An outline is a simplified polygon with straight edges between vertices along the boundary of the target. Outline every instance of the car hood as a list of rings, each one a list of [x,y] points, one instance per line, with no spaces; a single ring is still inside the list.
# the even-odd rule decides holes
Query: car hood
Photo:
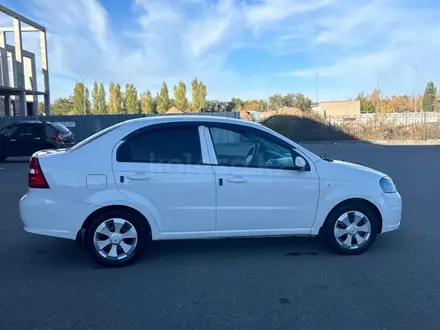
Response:
[[[361,165],[344,161],[338,160],[327,160],[323,159],[315,163],[320,178],[325,179],[334,179],[343,181],[347,181],[371,179],[379,179],[384,176],[386,176],[386,174],[374,169]]]

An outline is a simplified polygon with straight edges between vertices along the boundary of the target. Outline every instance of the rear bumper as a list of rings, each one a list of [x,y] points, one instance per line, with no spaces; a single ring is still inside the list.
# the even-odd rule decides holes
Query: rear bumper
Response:
[[[20,217],[25,231],[31,233],[75,240],[80,229],[85,219],[98,208],[93,205],[82,203],[60,198],[56,196],[48,189],[29,189],[29,192],[20,199],[19,206]]]

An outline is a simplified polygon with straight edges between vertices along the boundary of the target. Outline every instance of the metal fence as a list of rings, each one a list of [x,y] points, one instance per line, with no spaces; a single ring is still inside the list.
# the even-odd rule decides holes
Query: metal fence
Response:
[[[119,114],[115,115],[86,115],[64,116],[59,116],[55,115],[51,116],[47,116],[7,117],[0,117],[0,128],[21,120],[41,120],[61,123],[71,130],[75,136],[75,140],[78,141],[82,140],[95,133],[101,130],[123,121],[139,118],[153,116],[159,116],[157,115],[133,114]],[[181,115],[195,115],[218,116],[234,118],[240,118],[240,114],[237,112],[205,112],[203,113],[186,113]],[[226,136],[224,137],[220,137],[222,140],[229,141],[230,137]],[[168,114],[162,114],[166,116]]]
[[[363,114],[359,116],[349,117],[331,117],[323,119],[323,123],[352,136],[359,139],[370,140],[435,140],[440,139],[440,113],[436,112],[421,112],[417,113],[402,113],[380,114]]]
[[[400,125],[423,124],[440,122],[440,112],[419,112],[415,113],[400,113],[378,114],[362,114],[358,116],[343,116],[327,117],[327,124],[339,124],[350,121],[355,122],[365,123],[371,121],[377,121],[393,123],[393,124]]]

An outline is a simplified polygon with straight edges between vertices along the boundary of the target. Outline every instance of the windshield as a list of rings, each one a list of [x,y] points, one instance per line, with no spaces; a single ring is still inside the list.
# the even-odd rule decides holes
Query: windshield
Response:
[[[116,124],[98,132],[94,134],[83,140],[77,144],[72,147],[67,149],[67,151],[73,151],[78,149],[95,140],[111,131],[125,123],[123,122]]]

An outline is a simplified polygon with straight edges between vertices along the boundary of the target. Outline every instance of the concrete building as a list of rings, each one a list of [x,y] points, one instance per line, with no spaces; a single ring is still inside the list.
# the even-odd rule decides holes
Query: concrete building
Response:
[[[50,109],[49,77],[46,30],[43,26],[1,5],[0,6],[0,12],[9,16],[12,20],[12,26],[8,27],[0,27],[0,116],[10,116],[17,115],[24,116],[38,114],[38,96],[43,96],[44,100],[44,115],[50,115]],[[43,78],[43,91],[38,90],[35,58],[35,54],[23,49],[22,40],[22,33],[27,33],[29,32],[38,32],[40,37],[40,47],[41,63]],[[7,41],[8,32],[13,34],[14,45],[8,44]]]
[[[359,99],[354,101],[339,101],[321,102],[312,104],[312,110],[322,116],[330,117],[341,116],[359,116],[361,112],[361,108]]]

